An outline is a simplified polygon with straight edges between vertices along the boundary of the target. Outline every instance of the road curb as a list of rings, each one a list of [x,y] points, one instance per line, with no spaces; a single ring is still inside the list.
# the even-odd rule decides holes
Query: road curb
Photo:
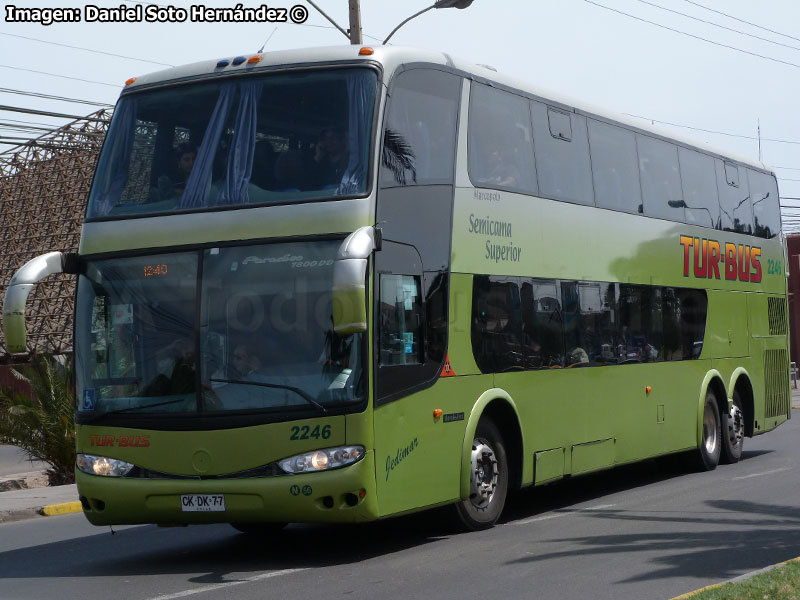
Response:
[[[69,502],[47,505],[41,509],[41,514],[45,516],[53,516],[73,513],[82,511],[82,506],[80,501],[72,501],[74,502]]]

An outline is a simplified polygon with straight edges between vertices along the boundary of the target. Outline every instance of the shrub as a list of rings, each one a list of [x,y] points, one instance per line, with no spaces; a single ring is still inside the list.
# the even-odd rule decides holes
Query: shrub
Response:
[[[49,466],[47,473],[50,485],[60,485],[74,482],[74,469],[76,460],[74,414],[75,407],[71,373],[71,358],[36,354],[28,365],[12,368],[11,373],[17,378],[27,383],[33,391],[32,397],[0,387],[0,443],[18,446],[29,458],[41,460]]]

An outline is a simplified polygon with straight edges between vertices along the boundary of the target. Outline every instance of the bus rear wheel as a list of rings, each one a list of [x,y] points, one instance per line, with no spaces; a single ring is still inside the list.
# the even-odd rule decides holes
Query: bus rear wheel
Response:
[[[738,391],[734,391],[733,401],[729,412],[722,417],[722,454],[721,458],[723,463],[732,464],[738,462],[741,458],[743,447],[745,425],[741,399]]]
[[[472,446],[470,470],[470,495],[468,499],[458,502],[454,507],[460,525],[466,530],[473,531],[490,528],[497,522],[503,510],[508,489],[509,477],[507,456],[501,434],[492,421],[483,419],[478,424]]]
[[[722,440],[722,434],[721,421],[717,401],[713,391],[708,390],[706,396],[703,413],[702,428],[702,434],[697,454],[698,461],[698,465],[701,470],[710,471],[716,468],[720,460]]]

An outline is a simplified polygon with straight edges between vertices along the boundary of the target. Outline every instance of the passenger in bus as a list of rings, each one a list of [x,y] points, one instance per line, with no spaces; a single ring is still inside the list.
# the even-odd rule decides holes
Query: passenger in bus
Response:
[[[570,350],[567,356],[567,367],[572,368],[582,366],[589,366],[589,357],[587,352],[582,347],[575,347]]]
[[[478,170],[479,172],[476,178],[478,183],[485,184],[489,187],[519,187],[520,175],[518,170],[514,163],[512,157],[508,156],[503,144],[497,141],[493,141],[488,143],[484,150],[483,159]]]
[[[165,346],[154,353],[156,370],[155,376],[144,388],[142,395],[148,397],[187,394],[192,393],[195,388],[195,361],[194,344],[191,336],[182,336],[175,339]]]
[[[160,176],[157,181],[157,188],[151,192],[150,198],[149,202],[156,202],[180,198],[183,194],[190,174],[194,165],[197,154],[196,148],[190,144],[185,143],[178,146],[175,152],[176,163],[172,174],[165,174]]]
[[[491,152],[489,163],[491,167],[489,174],[489,181],[498,186],[503,187],[518,187],[520,178],[519,173],[515,165],[510,161],[506,159],[502,150],[498,148]]]
[[[198,153],[195,147],[187,143],[179,145],[176,152],[177,162],[177,175],[176,180],[172,186],[173,194],[180,197],[184,191]]]
[[[261,368],[261,361],[255,352],[251,343],[247,342],[240,342],[234,347],[229,375],[231,379],[242,379],[250,375]]]
[[[324,189],[328,187],[335,187],[339,185],[348,166],[349,156],[347,145],[342,131],[333,127],[327,127],[322,129],[315,147],[312,167],[309,179],[309,189]]]

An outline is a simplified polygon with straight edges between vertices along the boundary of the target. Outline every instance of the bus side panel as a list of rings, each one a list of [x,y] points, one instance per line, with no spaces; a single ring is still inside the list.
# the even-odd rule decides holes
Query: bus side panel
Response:
[[[515,401],[521,417],[526,455],[561,447],[567,447],[565,473],[572,473],[572,447],[611,439],[615,440],[614,464],[626,463],[665,453],[696,447],[697,403],[703,378],[710,366],[708,361],[684,361],[680,363],[660,363],[499,374],[495,376],[495,386],[507,390]],[[608,448],[596,443],[598,465],[602,465]],[[534,473],[523,473],[523,485],[533,482]],[[582,446],[581,452],[591,454],[594,446]]]
[[[748,308],[747,297],[749,293],[714,290],[707,290],[708,305],[704,344],[702,358],[713,358],[742,357],[750,355],[749,342],[750,335],[747,319],[743,318]]]
[[[378,407],[374,411],[376,476],[379,512],[384,516],[457,500],[460,494],[461,452],[470,408],[483,391],[493,386],[491,376],[442,377],[430,388]],[[436,419],[433,412],[437,408],[443,410],[443,416]]]

